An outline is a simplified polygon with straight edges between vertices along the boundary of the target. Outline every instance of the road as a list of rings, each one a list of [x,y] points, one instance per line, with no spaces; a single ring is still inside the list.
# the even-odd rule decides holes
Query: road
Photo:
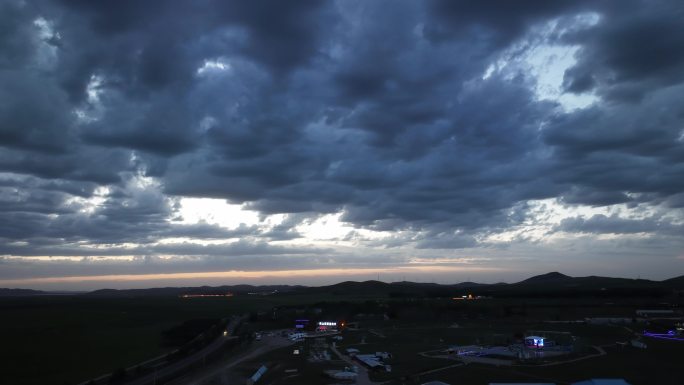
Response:
[[[255,358],[270,351],[287,346],[292,345],[294,342],[284,337],[281,337],[279,333],[273,333],[276,335],[270,336],[264,335],[261,341],[254,341],[244,351],[236,352],[236,355],[218,366],[214,365],[206,371],[200,373],[192,374],[179,378],[166,385],[184,385],[188,384],[197,385],[201,385],[217,377],[224,376],[234,367],[244,362]]]
[[[245,318],[245,316],[232,318],[227,327],[228,335],[222,335],[204,348],[178,361],[157,370],[153,373],[127,381],[124,385],[143,385],[154,384],[158,378],[168,377],[181,370],[193,363],[201,360],[208,355],[220,348],[229,340],[239,338],[233,335],[233,334],[237,325]]]

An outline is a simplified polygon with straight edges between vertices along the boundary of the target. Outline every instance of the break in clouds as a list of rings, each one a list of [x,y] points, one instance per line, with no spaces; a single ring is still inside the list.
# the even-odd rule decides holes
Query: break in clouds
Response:
[[[513,280],[533,273],[557,270],[576,275],[604,274],[665,279],[684,271],[684,5],[679,1],[207,1],[38,1],[4,0],[0,4],[0,256],[0,281],[66,276],[317,269],[393,269],[401,279],[401,269],[422,266],[451,269],[447,281],[454,282],[478,273],[485,280]]]

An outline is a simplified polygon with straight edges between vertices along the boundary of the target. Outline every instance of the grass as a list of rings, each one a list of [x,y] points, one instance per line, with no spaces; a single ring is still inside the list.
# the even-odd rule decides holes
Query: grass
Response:
[[[298,308],[315,303],[323,309],[325,318],[347,317],[357,313],[395,314],[398,318],[389,321],[360,320],[363,330],[343,332],[344,340],[337,343],[340,351],[352,346],[364,353],[387,351],[393,355],[391,373],[371,373],[371,379],[393,383],[419,384],[431,380],[441,380],[450,383],[476,383],[520,381],[568,383],[593,377],[624,377],[634,385],[653,383],[675,384],[672,375],[681,370],[675,364],[684,354],[684,344],[670,341],[648,340],[648,350],[606,348],[608,355],[574,363],[547,367],[497,367],[473,364],[418,376],[421,372],[453,365],[454,361],[420,356],[419,352],[442,349],[452,345],[487,344],[507,344],[527,330],[570,331],[583,346],[611,344],[629,339],[631,335],[624,327],[577,324],[549,324],[535,320],[576,319],[609,311],[596,304],[564,300],[561,305],[549,306],[554,301],[493,300],[459,303],[449,300],[387,301],[366,310],[362,298],[334,296],[334,303],[325,293],[243,297],[180,299],[175,297],[105,298],[70,296],[0,298],[0,335],[4,348],[0,350],[3,369],[0,373],[0,383],[23,385],[46,384],[75,384],[112,371],[120,367],[127,367],[164,353],[161,332],[191,319],[204,318],[222,318],[231,315],[270,309],[277,305],[293,305]],[[301,357],[293,356],[290,347],[261,357],[243,368],[243,376],[250,376],[261,362],[270,362],[272,367],[265,379],[276,385],[282,383],[329,383],[322,373],[324,369],[345,367],[342,361],[308,364]],[[300,317],[291,308],[279,321],[271,321],[268,313],[248,327],[254,330],[292,326],[288,317]],[[277,380],[289,368],[298,368],[298,375],[285,382]],[[611,311],[630,312],[628,305],[618,304]],[[517,314],[523,308],[527,314]],[[459,328],[449,328],[455,322]],[[638,330],[639,325],[627,325]],[[386,337],[372,333],[369,328]]]
[[[161,332],[184,321],[195,318],[221,318],[258,309],[271,304],[251,298],[243,300],[238,297],[227,299],[217,299],[211,298],[186,300],[175,298],[96,298],[79,296],[57,297],[0,298],[0,335],[4,348],[0,350],[0,362],[4,363],[0,383],[10,383],[18,385],[47,384],[75,384],[112,371],[120,367],[127,367],[165,353],[170,349],[161,347]]]
[[[161,347],[161,332],[193,318],[221,318],[233,315],[270,309],[277,305],[292,305],[303,306],[325,300],[327,296],[323,292],[303,295],[255,296],[238,296],[227,298],[208,298],[182,299],[175,297],[149,297],[119,298],[79,296],[0,297],[0,340],[4,342],[0,354],[3,369],[0,373],[0,384],[28,385],[45,384],[76,384],[113,371],[121,367],[128,367],[165,353],[172,349]],[[258,322],[254,327],[259,328]]]

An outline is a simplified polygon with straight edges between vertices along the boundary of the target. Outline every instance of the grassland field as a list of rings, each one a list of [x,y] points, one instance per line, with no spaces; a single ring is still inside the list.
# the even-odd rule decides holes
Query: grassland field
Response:
[[[415,374],[450,365],[452,361],[421,356],[420,352],[443,348],[455,344],[506,344],[517,334],[530,330],[570,331],[585,345],[608,345],[628,339],[631,335],[624,327],[577,324],[550,324],[542,321],[580,319],[587,316],[627,316],[634,313],[634,309],[647,306],[649,299],[607,303],[603,300],[505,299],[461,302],[448,299],[392,299],[369,296],[346,296],[317,293],[304,295],[245,296],[185,299],[174,297],[133,297],[49,296],[0,298],[0,335],[4,348],[0,352],[3,369],[0,373],[0,384],[34,385],[39,384],[73,385],[115,370],[130,366],[168,352],[172,347],[162,346],[162,332],[191,319],[222,318],[234,315],[271,310],[274,306],[317,307],[323,310],[321,316],[336,319],[363,312],[392,315],[392,320],[362,320],[362,331],[344,331],[344,340],[338,343],[340,348],[355,347],[365,352],[387,351],[392,353],[393,373],[373,373],[373,379],[395,383],[416,383],[434,379],[462,379],[467,383],[484,383],[485,379],[496,380],[551,380],[562,383],[594,376],[622,373],[635,384],[649,384],[648,378],[664,379],[662,383],[684,383],[668,381],[669,373],[682,372],[673,366],[684,353],[684,344],[670,344],[666,341],[654,341],[646,352],[632,350],[614,351],[608,346],[609,355],[566,366],[497,368],[473,364],[421,376]],[[338,368],[343,364],[339,362],[305,365],[284,348],[266,357],[283,369],[297,362],[303,376],[321,380],[321,370],[327,367]],[[250,329],[263,330],[283,327],[285,320],[274,322],[267,316],[250,323]],[[254,368],[247,366],[241,369],[246,373]]]
[[[162,332],[187,320],[199,318],[221,318],[269,307],[271,303],[261,298],[203,298],[199,299],[161,298],[92,298],[81,296],[40,296],[42,297],[0,298],[0,335],[4,348],[0,350],[0,359],[4,368],[0,374],[0,383],[21,385],[44,384],[75,384],[120,368],[124,368],[168,352],[171,348],[161,346]]]

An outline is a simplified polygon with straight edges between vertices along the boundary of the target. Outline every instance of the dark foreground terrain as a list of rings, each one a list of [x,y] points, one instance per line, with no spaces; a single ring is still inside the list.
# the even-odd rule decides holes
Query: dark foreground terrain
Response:
[[[392,384],[419,384],[433,379],[453,384],[513,381],[568,383],[594,377],[623,378],[633,384],[680,384],[683,377],[680,367],[684,341],[643,337],[643,330],[670,331],[681,321],[684,298],[681,278],[660,282],[595,277],[571,278],[555,272],[510,285],[481,285],[470,283],[446,285],[408,283],[350,282],[319,288],[289,287],[268,287],[174,288],[124,291],[108,290],[82,294],[54,295],[38,292],[3,291],[0,301],[0,335],[4,348],[0,350],[1,384],[78,384],[111,372],[116,375],[103,378],[96,383],[135,383],[135,377],[144,375],[130,370],[135,364],[173,352],[178,355],[203,349],[196,336],[203,333],[206,345],[218,338],[231,317],[243,316],[245,321],[234,338],[238,347],[222,350],[185,371],[176,384],[195,377],[208,384],[242,383],[263,364],[269,368],[261,384],[329,384],[323,371],[349,368],[344,352],[350,348],[369,353],[389,352],[393,357],[385,360],[391,371],[369,371],[367,380]],[[537,358],[500,365],[473,362],[448,352],[450,347],[471,345],[513,347],[535,330],[573,337],[564,342],[571,352],[564,356]],[[297,318],[348,323],[336,340],[330,336],[296,342],[268,340],[272,330],[294,329]],[[664,311],[661,316],[640,317],[636,311],[646,309]],[[636,339],[648,345],[647,349],[634,348],[629,342]],[[292,344],[301,348],[301,354],[294,356]],[[264,339],[255,340],[255,332],[264,333]],[[230,371],[220,366],[231,360]],[[241,360],[241,352],[252,352]],[[333,342],[342,356],[332,350]]]

